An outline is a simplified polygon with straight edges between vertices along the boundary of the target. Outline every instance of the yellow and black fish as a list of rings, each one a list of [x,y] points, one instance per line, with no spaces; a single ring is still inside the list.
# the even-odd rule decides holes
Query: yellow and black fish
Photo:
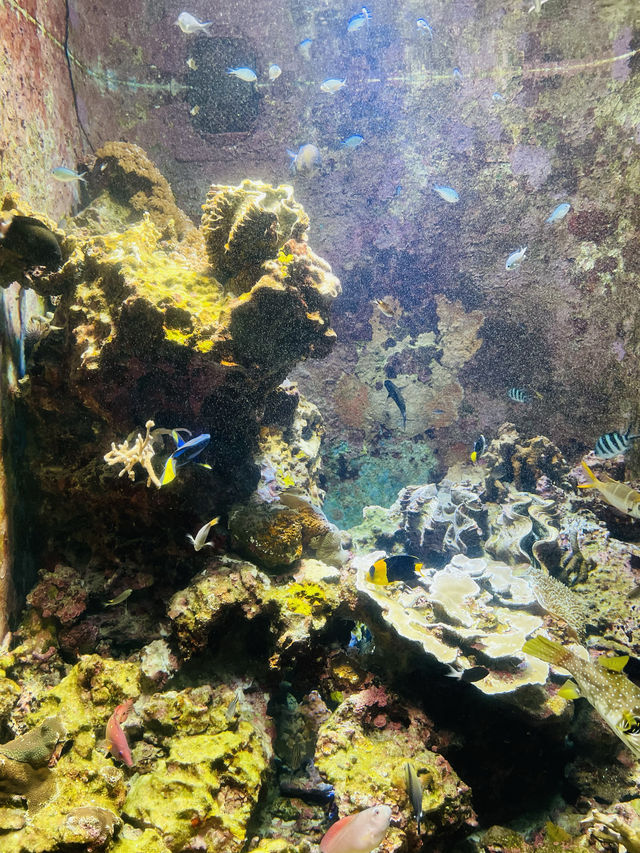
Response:
[[[401,554],[379,559],[368,570],[368,581],[378,585],[385,585],[396,582],[402,582],[409,586],[414,586],[420,581],[423,564],[418,558],[407,554]]]

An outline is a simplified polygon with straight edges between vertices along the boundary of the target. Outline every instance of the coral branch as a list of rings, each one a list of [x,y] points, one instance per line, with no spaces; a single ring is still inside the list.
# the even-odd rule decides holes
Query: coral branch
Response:
[[[121,464],[124,466],[117,476],[121,477],[126,473],[132,481],[136,478],[133,468],[138,463],[145,469],[148,475],[147,487],[153,482],[160,489],[161,483],[153,468],[152,461],[155,454],[152,445],[151,429],[154,425],[154,420],[148,420],[145,425],[146,433],[144,437],[139,433],[131,447],[128,439],[118,446],[113,442],[110,451],[104,456],[104,460],[109,465]]]

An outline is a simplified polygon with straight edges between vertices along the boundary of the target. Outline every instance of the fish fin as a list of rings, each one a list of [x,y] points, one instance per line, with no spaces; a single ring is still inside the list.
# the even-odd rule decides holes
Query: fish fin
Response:
[[[577,684],[571,680],[568,680],[558,691],[559,696],[564,699],[573,701],[581,697],[581,693]]]
[[[595,475],[591,469],[584,460],[581,460],[581,464],[583,468],[590,480],[590,482],[583,484],[578,484],[578,488],[590,488],[597,487],[597,483],[598,481]]]
[[[624,655],[622,656],[610,657],[600,656],[598,659],[598,663],[604,668],[610,671],[617,672],[621,672],[629,661],[629,655]]]
[[[86,170],[85,172],[78,174],[78,180],[80,180],[86,183],[87,182],[85,177],[83,177],[87,174]]]
[[[463,674],[464,670],[457,670],[453,667],[447,663],[448,669],[449,667],[449,672],[445,673],[445,677],[453,678],[461,681]]]
[[[169,483],[175,478],[176,474],[176,466],[175,461],[172,454],[167,460],[160,481],[161,486],[165,485]]]
[[[178,449],[184,445],[185,443],[180,434],[178,430],[171,430],[171,434],[176,444],[176,448]]]
[[[566,650],[561,644],[551,640],[541,635],[526,640],[521,650],[543,661],[554,664],[561,664],[569,656]]]
[[[477,461],[478,455],[476,451],[473,451],[470,455],[471,462],[475,464]]]

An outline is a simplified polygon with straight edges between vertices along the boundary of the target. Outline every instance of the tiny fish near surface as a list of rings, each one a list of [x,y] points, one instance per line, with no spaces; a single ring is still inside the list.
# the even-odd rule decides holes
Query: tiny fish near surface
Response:
[[[604,720],[635,756],[640,757],[640,689],[619,670],[626,662],[625,658],[599,658],[597,663],[584,660],[558,643],[541,636],[537,636],[526,641],[523,647],[524,652],[554,665],[559,666],[569,671],[577,683],[567,682],[558,693],[565,698],[573,699],[584,696]]]
[[[334,823],[323,837],[320,843],[320,853],[371,853],[383,840],[387,832],[391,817],[391,807],[384,805],[379,805],[345,817]]]
[[[640,438],[640,434],[631,434],[629,429],[624,434],[614,431],[601,435],[597,440],[595,446],[595,454],[598,458],[605,459],[612,458],[620,454],[626,453],[630,448],[633,441]]]
[[[432,188],[443,200],[451,204],[459,203],[460,198],[459,194],[452,188],[448,186],[434,184]]]
[[[205,545],[213,547],[213,543],[206,541],[209,531],[220,521],[219,517],[215,517],[200,528],[195,538],[187,533],[187,537],[194,547],[195,552],[201,550]]]
[[[521,264],[525,257],[526,252],[528,247],[525,246],[511,253],[508,257],[505,264],[505,269],[510,270],[518,268]]]
[[[603,473],[603,479],[598,479],[583,459],[581,464],[591,482],[583,484],[578,484],[578,488],[596,488],[602,495],[607,502],[622,512],[635,518],[640,518],[640,493],[623,482],[616,481]]]

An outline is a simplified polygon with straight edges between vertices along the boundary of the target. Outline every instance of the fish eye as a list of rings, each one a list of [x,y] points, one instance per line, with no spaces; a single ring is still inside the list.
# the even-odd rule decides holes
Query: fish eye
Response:
[[[368,573],[370,577],[373,577],[375,571],[375,567],[376,566],[372,565],[369,570]]]

